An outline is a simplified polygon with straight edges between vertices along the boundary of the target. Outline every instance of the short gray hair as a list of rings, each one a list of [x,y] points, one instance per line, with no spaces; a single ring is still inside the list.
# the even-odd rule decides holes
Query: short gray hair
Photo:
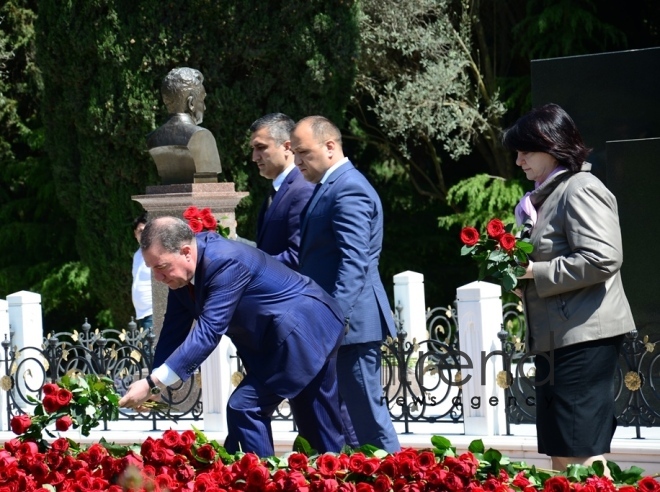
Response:
[[[194,238],[194,234],[188,224],[181,219],[169,216],[152,219],[148,221],[142,233],[140,241],[140,246],[142,250],[146,250],[155,245],[161,245],[164,250],[170,253],[175,253],[179,252],[182,246],[191,243]]]
[[[290,135],[296,123],[288,115],[281,113],[271,113],[261,117],[252,123],[249,129],[251,133],[261,130],[263,128],[267,128],[270,135],[273,139],[276,145],[281,145],[286,141],[290,140]]]

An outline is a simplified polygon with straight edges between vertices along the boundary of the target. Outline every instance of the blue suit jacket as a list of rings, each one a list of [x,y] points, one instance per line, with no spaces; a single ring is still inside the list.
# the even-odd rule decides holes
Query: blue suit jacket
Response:
[[[259,213],[257,231],[257,247],[269,254],[289,267],[298,270],[298,253],[300,241],[300,215],[312,194],[314,186],[305,180],[298,168],[294,168],[286,177],[273,199],[269,208],[265,201]]]
[[[343,335],[343,318],[337,303],[314,282],[288,268],[262,251],[241,243],[222,238],[214,233],[201,233],[196,236],[198,255],[194,281],[194,298],[188,287],[170,290],[163,326],[156,349],[154,368],[165,362],[183,381],[187,380],[215,348],[224,333],[231,338],[247,370],[265,386],[284,398],[294,398],[316,375],[339,345]],[[191,326],[194,319],[198,321],[191,331]]]
[[[378,270],[378,264],[382,246],[383,230],[383,214],[381,202],[376,192],[366,179],[349,161],[334,171],[311,200],[306,214],[302,219],[299,258],[299,271],[313,279],[337,300],[350,326],[343,343],[348,344],[378,341],[396,335],[392,313]]]

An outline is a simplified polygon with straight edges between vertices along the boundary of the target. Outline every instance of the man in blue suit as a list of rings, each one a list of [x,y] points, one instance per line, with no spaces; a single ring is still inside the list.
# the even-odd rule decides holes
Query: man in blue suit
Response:
[[[306,179],[317,185],[302,219],[299,258],[299,271],[313,279],[337,300],[343,312],[347,332],[338,354],[338,375],[339,391],[350,419],[345,418],[345,434],[350,438],[350,420],[359,445],[371,444],[391,452],[397,451],[400,447],[388,410],[382,399],[381,370],[381,344],[388,335],[395,336],[394,320],[378,270],[378,262],[382,246],[383,228],[383,211],[379,197],[367,180],[343,154],[341,135],[337,127],[324,117],[312,116],[299,121],[292,132],[291,139],[296,165]],[[348,444],[356,444],[349,439]]]
[[[271,113],[256,120],[250,127],[251,137],[252,159],[258,166],[260,175],[272,181],[271,192],[259,211],[256,246],[291,268],[297,271],[298,263],[298,252],[300,240],[300,216],[313,191],[313,185],[305,180],[295,165],[290,142],[290,133],[295,124],[291,118],[281,113]]]
[[[270,420],[275,409],[284,399],[288,399],[301,436],[320,452],[339,451],[344,443],[337,388],[336,354],[344,333],[343,314],[335,301],[313,281],[291,270],[262,251],[241,243],[225,239],[214,233],[194,234],[185,222],[173,217],[161,217],[148,222],[142,234],[141,245],[145,262],[152,270],[155,280],[165,283],[170,288],[164,322],[155,353],[153,372],[146,378],[134,382],[119,403],[123,407],[137,408],[164,386],[187,380],[216,347],[222,335],[230,336],[248,373],[229,398],[227,410],[228,435],[224,446],[231,453],[241,450],[268,457],[274,453]]]

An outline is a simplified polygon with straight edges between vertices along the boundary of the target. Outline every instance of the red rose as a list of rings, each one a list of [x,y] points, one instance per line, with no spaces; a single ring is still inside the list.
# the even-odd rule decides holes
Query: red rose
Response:
[[[57,400],[60,407],[64,407],[64,406],[68,405],[71,400],[73,395],[72,394],[69,390],[62,388],[60,388],[57,393]]]
[[[306,455],[301,453],[292,453],[288,458],[288,465],[290,469],[295,470],[305,470],[308,465],[308,459]]]
[[[214,460],[216,452],[215,451],[211,444],[205,443],[196,450],[198,458],[206,462],[211,462]]]
[[[543,490],[546,492],[570,492],[570,483],[566,477],[557,475],[549,478],[545,481]]]
[[[195,442],[196,438],[194,431],[190,430],[186,430],[180,434],[182,445],[186,450],[191,448],[192,444]]]
[[[356,492],[372,492],[374,491],[374,487],[370,484],[364,482],[360,482],[358,483],[357,483],[355,488]],[[341,491],[341,486],[340,489]]]
[[[655,492],[660,491],[660,483],[651,477],[648,476],[641,479],[637,484],[638,490],[641,492]]]
[[[20,446],[21,442],[19,439],[15,438],[9,440],[4,443],[4,449],[5,449],[12,454],[16,452]]]
[[[53,413],[59,410],[60,406],[56,394],[51,394],[44,397],[42,402],[44,409],[47,413]]]
[[[58,452],[63,453],[67,451],[69,447],[69,443],[67,439],[65,438],[57,438],[51,445],[51,449],[54,451]]]
[[[435,454],[430,451],[422,451],[417,457],[417,463],[420,469],[425,470],[436,464]]]
[[[489,221],[486,228],[488,236],[496,240],[500,238],[505,232],[505,227],[503,223],[500,219],[493,219]]]
[[[181,437],[178,431],[170,429],[165,431],[162,436],[162,440],[166,447],[172,449],[176,450],[182,446]]]
[[[258,488],[263,487],[265,483],[269,480],[270,476],[270,472],[264,465],[258,465],[253,467],[247,472],[246,481],[248,488],[254,487],[258,489]]]
[[[293,471],[286,476],[283,481],[283,490],[290,491],[306,490],[308,483],[305,477],[302,473],[297,471]]]
[[[373,457],[366,460],[363,464],[362,473],[369,476],[374,475],[379,468],[380,464],[380,459]]]
[[[54,394],[60,389],[58,385],[52,383],[48,383],[44,385],[42,389],[43,395],[47,395]]]
[[[373,484],[374,490],[377,492],[388,492],[391,488],[392,482],[389,476],[385,475],[379,475],[376,479]]]
[[[516,244],[516,240],[515,238],[512,234],[508,233],[504,233],[499,239],[500,244],[502,248],[508,252],[512,251],[515,248]]]
[[[190,206],[183,212],[183,216],[186,220],[190,221],[191,220],[195,220],[199,218],[201,214],[200,210],[196,207],[194,206]]]
[[[380,463],[379,472],[393,479],[398,473],[398,466],[394,457],[390,455],[384,458]]]
[[[474,246],[479,240],[479,232],[473,227],[465,227],[461,230],[460,237],[461,241],[467,246]]]
[[[530,481],[525,477],[525,472],[521,471],[515,476],[515,477],[513,481],[512,482],[513,485],[522,489],[529,485],[530,485]]]
[[[206,208],[201,211],[201,219],[203,226],[206,230],[215,231],[217,226],[217,221],[213,215],[210,208]]]
[[[189,221],[188,220],[188,224],[191,229],[194,233],[199,233],[203,231],[203,225],[200,219],[194,219]]]
[[[31,417],[25,414],[15,416],[11,418],[10,425],[11,429],[15,434],[20,435],[26,432],[32,424]]]
[[[366,457],[363,453],[359,452],[350,456],[348,466],[349,471],[356,473],[362,473],[364,465],[366,461]]]
[[[66,415],[64,415],[56,420],[55,426],[57,431],[64,432],[68,430],[71,426],[73,422],[70,416]]]
[[[317,458],[316,466],[320,474],[324,476],[333,476],[340,468],[340,463],[337,457],[329,454],[323,454]]]
[[[260,461],[259,457],[253,453],[247,453],[242,457],[238,463],[239,468],[244,474],[248,471],[253,467],[258,465]]]

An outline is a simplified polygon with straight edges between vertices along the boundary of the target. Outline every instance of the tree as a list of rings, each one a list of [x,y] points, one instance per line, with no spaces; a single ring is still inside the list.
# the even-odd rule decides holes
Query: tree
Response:
[[[363,0],[361,4],[360,28],[361,44],[356,91],[353,101],[354,126],[358,138],[365,139],[380,150],[383,159],[393,159],[407,170],[412,182],[419,193],[445,202],[451,183],[447,168],[464,156],[470,155],[476,145],[484,169],[495,175],[511,178],[513,167],[498,144],[499,121],[504,112],[494,80],[485,78],[480,60],[472,55],[473,24],[479,22],[467,1],[458,2],[431,0]]]
[[[43,115],[46,126],[46,147],[53,163],[53,174],[60,202],[75,221],[77,251],[90,272],[90,288],[112,312],[116,322],[124,324],[133,310],[130,301],[130,256],[134,248],[129,222],[140,210],[130,196],[144,193],[145,186],[159,183],[155,167],[146,150],[146,135],[165,120],[166,112],[158,91],[163,77],[175,66],[190,66],[204,73],[207,93],[204,124],[216,137],[223,165],[222,179],[235,182],[238,189],[251,191],[238,216],[242,236],[252,236],[256,206],[265,192],[264,181],[247,161],[246,135],[250,122],[267,112],[282,111],[296,118],[317,112],[339,120],[352,89],[357,38],[352,0],[263,2],[259,0],[192,0],[182,4],[175,2],[137,2],[130,0],[69,1],[40,0],[37,26],[38,61],[44,77]]]
[[[12,0],[4,4],[0,10],[3,29],[0,33],[0,60],[2,71],[0,80],[0,206],[0,298],[24,289],[49,294],[42,297],[45,318],[44,322],[47,329],[66,329],[83,322],[85,316],[92,317],[101,308],[88,291],[86,283],[87,270],[79,263],[75,247],[75,224],[63,210],[56,199],[50,164],[43,150],[43,125],[38,114],[42,91],[42,78],[35,61],[34,2],[23,0]]]

